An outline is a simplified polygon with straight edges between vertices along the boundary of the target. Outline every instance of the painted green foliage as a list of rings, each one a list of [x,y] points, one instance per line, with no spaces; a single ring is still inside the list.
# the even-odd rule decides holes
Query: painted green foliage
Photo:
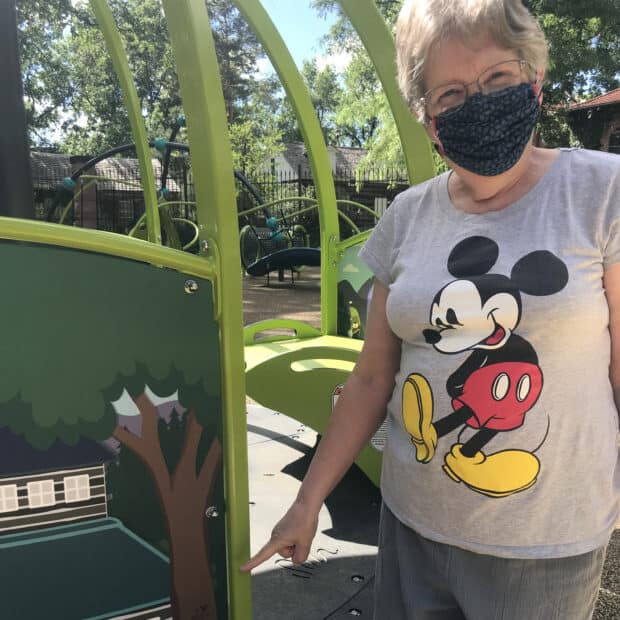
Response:
[[[195,409],[198,422],[207,423],[219,415],[219,365],[217,351],[210,351],[205,342],[216,340],[208,328],[210,305],[210,283],[203,282],[194,296],[184,293],[185,275],[116,258],[80,253],[76,261],[76,253],[62,249],[3,243],[0,247],[3,293],[2,314],[4,333],[0,343],[3,361],[0,379],[0,419],[36,447],[45,448],[58,439],[68,444],[76,443],[80,436],[103,440],[114,432],[117,420],[111,402],[119,398],[124,387],[132,395],[142,394],[146,381],[156,394],[169,395],[179,387],[179,398],[185,407]]]
[[[171,561],[171,599],[174,618],[212,620],[225,616],[225,577],[225,552],[216,552],[219,564],[215,572],[211,548],[225,543],[221,525],[210,531],[204,514],[221,490],[221,385],[218,329],[212,314],[212,287],[209,281],[192,278],[171,270],[112,256],[33,244],[4,242],[0,244],[0,269],[3,287],[0,387],[0,425],[7,426],[40,450],[58,441],[74,445],[83,437],[101,441],[113,438],[120,446],[120,462],[137,458],[150,478],[166,523],[167,550]],[[167,412],[155,396],[169,397],[174,394],[184,412],[182,422],[177,424],[169,407]],[[167,429],[174,427],[174,436],[161,441],[162,418]],[[124,405],[116,403],[124,393]]]

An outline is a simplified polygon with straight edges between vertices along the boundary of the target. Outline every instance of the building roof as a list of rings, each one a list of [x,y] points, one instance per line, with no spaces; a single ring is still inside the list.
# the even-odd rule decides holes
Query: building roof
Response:
[[[140,189],[130,184],[123,184],[121,181],[139,182],[141,178],[139,160],[135,158],[121,158],[113,157],[100,162],[95,165],[94,170],[87,171],[84,173],[109,178],[111,181],[98,181],[97,185],[99,189],[113,189],[119,191],[141,191]],[[162,168],[162,163],[158,158],[151,159],[156,183],[158,187],[161,176]],[[172,192],[180,192],[180,187],[169,175],[166,182],[167,188]]]
[[[53,153],[30,152],[32,182],[34,189],[48,189],[54,187],[66,177],[71,175],[72,170],[71,159],[69,155]]]
[[[367,155],[368,151],[365,149],[345,147],[328,147],[334,151],[336,158],[336,169],[343,169],[354,170],[359,164],[362,159]]]
[[[569,105],[568,110],[569,112],[616,104],[620,104],[620,88],[619,88],[585,101],[579,102]]]
[[[66,177],[71,176],[74,169],[86,162],[89,158],[77,158],[66,154],[30,152],[32,181],[34,189],[54,189]],[[120,158],[112,157],[96,164],[94,168],[84,173],[110,178],[110,181],[103,181],[98,184],[99,189],[114,189],[118,191],[140,191],[138,188],[118,182],[122,180],[139,181],[140,177],[140,171],[139,160],[135,158]],[[152,158],[152,164],[157,184],[161,176],[162,164],[158,158]],[[179,193],[180,187],[170,176],[167,180],[167,186],[170,191]]]
[[[359,164],[363,157],[367,156],[367,150],[363,149],[335,146],[328,146],[328,150],[335,156],[335,167],[337,170],[342,169],[354,170]],[[299,168],[306,169],[310,166],[310,163],[305,144],[298,141],[298,143],[286,143],[282,156],[294,171]]]

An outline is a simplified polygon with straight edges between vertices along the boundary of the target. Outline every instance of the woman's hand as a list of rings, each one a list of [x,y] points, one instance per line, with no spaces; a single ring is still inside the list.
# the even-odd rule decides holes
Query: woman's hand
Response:
[[[318,522],[318,512],[309,508],[306,504],[296,500],[283,517],[276,525],[273,530],[269,541],[244,565],[239,569],[243,572],[248,572],[272,557],[276,552],[285,558],[289,558],[296,564],[301,564],[307,559],[312,541],[316,533]]]

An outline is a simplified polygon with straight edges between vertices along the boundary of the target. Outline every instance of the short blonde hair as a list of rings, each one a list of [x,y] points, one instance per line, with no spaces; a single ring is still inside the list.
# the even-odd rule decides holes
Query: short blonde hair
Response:
[[[396,38],[399,86],[410,108],[421,120],[424,116],[424,110],[420,100],[424,94],[425,64],[432,49],[443,40],[453,38],[470,40],[487,33],[498,45],[513,50],[535,70],[545,69],[547,63],[548,47],[542,29],[520,0],[405,0],[397,21]]]

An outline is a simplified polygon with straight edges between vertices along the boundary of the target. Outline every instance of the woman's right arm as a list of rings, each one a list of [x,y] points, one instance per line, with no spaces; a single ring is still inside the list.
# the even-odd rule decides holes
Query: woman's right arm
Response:
[[[300,564],[306,560],[317,525],[319,512],[325,499],[342,478],[357,456],[379,427],[385,416],[387,403],[391,396],[400,361],[401,343],[388,326],[386,314],[387,287],[375,279],[367,324],[364,345],[356,365],[344,387],[296,498],[289,510],[275,527],[269,541],[240,570],[247,572],[277,553]]]

